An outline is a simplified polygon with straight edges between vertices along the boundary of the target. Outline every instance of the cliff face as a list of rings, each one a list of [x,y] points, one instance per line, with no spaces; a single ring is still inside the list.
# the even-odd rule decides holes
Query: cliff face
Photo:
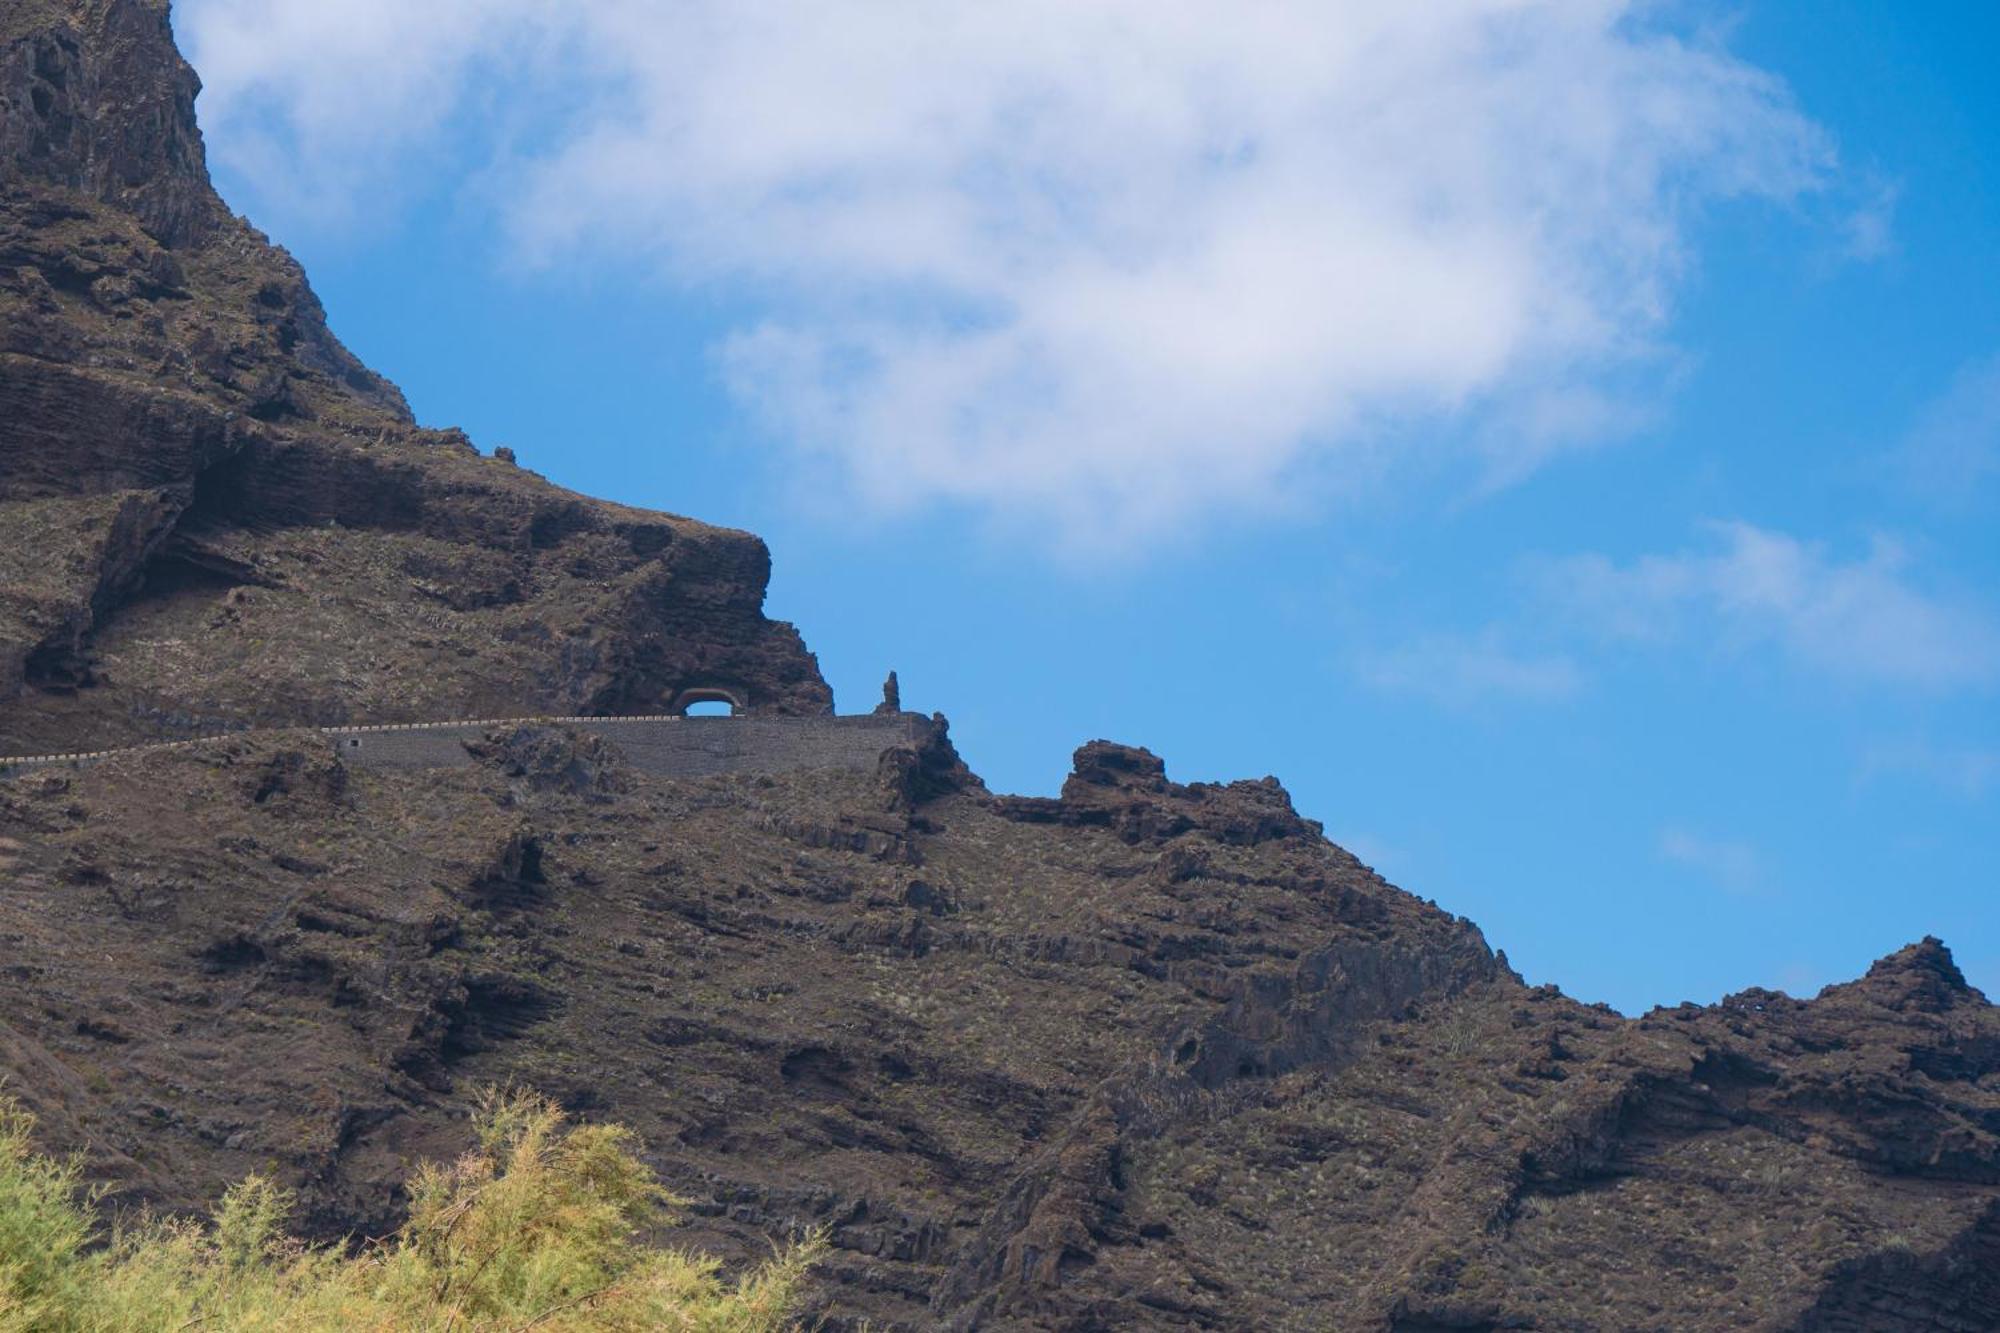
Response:
[[[406,1161],[462,1149],[465,1107],[481,1085],[530,1082],[583,1114],[631,1124],[693,1213],[680,1240],[739,1261],[808,1225],[830,1231],[819,1299],[833,1329],[1353,1329],[1970,1330],[2000,1327],[2000,1017],[1929,940],[1810,1002],[1758,991],[1631,1020],[1519,982],[1470,925],[1387,885],[1297,817],[1275,783],[1179,786],[1143,750],[1087,745],[1060,801],[990,797],[935,730],[887,753],[878,771],[658,779],[588,733],[520,727],[471,743],[468,764],[420,771],[343,765],[316,734],[264,734],[0,781],[0,932],[12,1002],[0,1016],[0,1065],[56,1147],[82,1149],[116,1205],[200,1209],[243,1172],[273,1168],[302,1191],[301,1222],[323,1237],[388,1227]]]
[[[15,174],[97,200],[132,216],[162,245],[183,249],[215,235],[230,219],[209,185],[200,135],[192,112],[200,81],[173,48],[166,3],[146,0],[12,0],[0,18],[0,104],[7,116],[0,124],[0,157]]]
[[[248,725],[425,720],[515,712],[664,711],[686,688],[725,687],[755,712],[826,713],[831,697],[795,631],[761,616],[769,553],[755,536],[579,497],[478,451],[460,433],[416,428],[398,390],[362,366],[334,338],[298,265],[225,208],[208,184],[192,108],[197,81],[173,48],[164,5],[149,0],[9,0],[0,25],[0,693],[0,752],[92,747]]]
[[[940,723],[901,715],[878,765],[678,778],[586,727],[512,726],[461,737],[448,766],[346,763],[321,732],[272,730],[0,778],[0,1083],[39,1114],[46,1147],[82,1153],[110,1208],[204,1209],[246,1171],[273,1170],[300,1192],[299,1225],[326,1239],[390,1226],[409,1161],[463,1149],[466,1107],[482,1085],[525,1083],[636,1130],[691,1212],[680,1240],[736,1262],[813,1225],[833,1240],[816,1299],[827,1328],[1362,1330],[1984,1330],[2000,1327],[2000,1015],[1929,939],[1810,1001],[1760,991],[1630,1019],[1521,982],[1469,924],[1388,885],[1298,816],[1275,781],[1180,785],[1143,749],[1086,744],[1059,800],[992,796],[957,758]],[[759,614],[768,556],[755,537],[570,495],[411,419],[398,393],[339,347],[295,264],[220,206],[203,175],[189,74],[151,0],[0,0],[0,751],[76,750],[196,731],[483,716],[658,711],[692,688],[730,689],[765,714],[824,714],[829,694],[794,631]]]

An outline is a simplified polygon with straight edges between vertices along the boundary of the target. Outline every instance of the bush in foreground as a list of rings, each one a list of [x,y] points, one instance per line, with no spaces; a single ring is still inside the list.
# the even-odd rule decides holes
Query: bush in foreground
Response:
[[[89,1199],[80,1192],[76,1165],[35,1154],[30,1145],[31,1117],[11,1102],[0,1101],[0,1333],[332,1333],[459,1333],[687,1330],[691,1333],[765,1333],[791,1327],[801,1280],[819,1245],[809,1241],[736,1282],[723,1281],[713,1261],[645,1243],[642,1237],[672,1202],[619,1127],[570,1125],[552,1103],[530,1094],[488,1100],[477,1120],[479,1146],[453,1165],[421,1167],[411,1184],[410,1219],[396,1235],[353,1253],[302,1246],[281,1231],[291,1199],[271,1182],[253,1175],[228,1191],[211,1227],[187,1222],[151,1222],[94,1248]]]

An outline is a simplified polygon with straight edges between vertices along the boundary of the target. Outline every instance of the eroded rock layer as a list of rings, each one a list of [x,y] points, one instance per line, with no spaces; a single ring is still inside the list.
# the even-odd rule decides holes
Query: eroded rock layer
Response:
[[[668,709],[688,688],[723,687],[759,713],[830,712],[830,694],[795,631],[761,614],[770,558],[756,536],[572,495],[477,449],[460,433],[416,428],[399,392],[340,347],[297,264],[224,207],[208,184],[192,107],[198,82],[175,51],[160,0],[6,0],[0,20],[0,754],[91,748],[231,727],[446,719],[512,713],[633,713]]]
[[[686,1241],[741,1260],[810,1225],[833,1236],[818,1299],[833,1328],[1198,1329],[1990,1329],[2000,1317],[1992,1275],[2000,1192],[2000,1016],[1929,940],[1809,1002],[1759,991],[1629,1019],[1520,983],[1471,926],[1384,883],[1297,816],[1275,783],[1180,786],[1144,751],[1088,745],[1059,801],[990,797],[931,723],[875,769],[664,780],[627,761],[613,742],[561,728],[495,731],[451,769],[351,767],[311,732],[221,741],[0,783],[0,932],[12,1000],[0,1020],[0,1062],[57,1147],[83,1149],[117,1205],[200,1210],[243,1171],[273,1166],[303,1193],[302,1222],[323,1237],[390,1226],[406,1161],[462,1149],[466,1106],[484,1084],[527,1082],[639,1132],[669,1182],[695,1203]]]

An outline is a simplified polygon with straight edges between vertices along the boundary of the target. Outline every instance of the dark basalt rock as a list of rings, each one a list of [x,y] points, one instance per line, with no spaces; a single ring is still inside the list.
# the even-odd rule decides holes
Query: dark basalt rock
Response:
[[[623,754],[614,743],[571,729],[528,725],[499,727],[465,747],[475,758],[536,790],[558,790],[589,799],[607,799],[631,785]]]
[[[1098,739],[1081,746],[1074,755],[1072,774],[1064,781],[1063,796],[1064,801],[1083,804],[1099,800],[1109,793],[1165,795],[1172,789],[1165,776],[1165,762],[1147,750]]]
[[[189,246],[212,236],[230,219],[210,187],[193,107],[200,82],[174,49],[164,0],[12,0],[0,24],[0,158],[10,175],[90,197],[137,218],[149,235],[167,247]]]
[[[1969,985],[1942,941],[1930,936],[1876,962],[1853,992],[1888,1007],[1940,1014],[1964,1004],[1983,1005],[1986,997]]]
[[[418,429],[397,393],[338,346],[296,265],[219,204],[202,173],[191,76],[172,49],[159,0],[0,0],[0,750],[73,750],[209,730],[246,734],[0,779],[0,1087],[37,1113],[44,1147],[79,1153],[107,1208],[201,1212],[251,1169],[298,1190],[297,1226],[323,1240],[393,1228],[410,1161],[458,1154],[478,1087],[530,1082],[582,1115],[629,1123],[688,1210],[674,1240],[740,1264],[812,1226],[830,1237],[811,1312],[827,1330],[878,1330],[1985,1330],[2000,1324],[2000,1015],[1931,938],[1808,1000],[1761,989],[1628,1019],[1522,982],[1470,924],[1385,883],[1300,816],[1276,780],[1182,785],[1150,751],[1092,741],[1055,800],[990,795],[933,717],[869,768],[664,778],[577,729],[505,723],[469,740],[471,763],[409,768],[342,764],[308,724],[655,711],[689,695],[733,696],[758,713],[826,713],[830,695],[794,630],[760,614],[769,556],[756,537],[566,494],[453,432]]]
[[[950,740],[948,721],[941,715],[933,715],[917,744],[885,750],[878,765],[878,782],[886,793],[888,810],[910,813],[930,801],[958,792],[985,792],[983,783],[965,764]]]
[[[1163,761],[1147,750],[1099,740],[1078,748],[1059,799],[1002,797],[997,808],[1006,817],[1024,822],[1113,829],[1127,843],[1163,844],[1195,829],[1221,842],[1244,845],[1295,838],[1318,840],[1324,835],[1320,824],[1297,816],[1289,795],[1274,778],[1225,784],[1178,784],[1167,780]]]
[[[399,392],[340,346],[298,265],[223,206],[208,183],[192,107],[197,82],[175,51],[159,0],[13,0],[0,23],[0,753],[99,748],[239,726],[664,711],[688,689],[726,688],[758,713],[828,713],[831,696],[795,630],[761,615],[770,555],[754,535],[573,496],[474,448],[461,432],[417,429]]]
[[[0,784],[0,937],[15,943],[0,1062],[55,1147],[81,1149],[116,1207],[204,1208],[243,1169],[272,1167],[302,1191],[301,1221],[324,1237],[390,1224],[406,1159],[457,1151],[473,1089],[522,1079],[640,1132],[672,1187],[696,1202],[682,1241],[745,1260],[804,1224],[834,1236],[819,1296],[832,1328],[1112,1328],[1979,1328],[1993,1306],[1986,1272],[2000,1192],[2000,1016],[1929,940],[1808,1001],[1765,990],[1627,1019],[1521,983],[1470,926],[1387,885],[1323,838],[1219,836],[1215,811],[1279,809],[1264,783],[1177,789],[1150,756],[1092,748],[1080,792],[1178,811],[1187,827],[1064,817],[1080,794],[1029,806],[987,794],[950,751],[941,722],[927,741],[886,756],[882,771],[660,780],[577,735],[530,727],[496,729],[467,767],[346,771],[298,734],[235,738]]]

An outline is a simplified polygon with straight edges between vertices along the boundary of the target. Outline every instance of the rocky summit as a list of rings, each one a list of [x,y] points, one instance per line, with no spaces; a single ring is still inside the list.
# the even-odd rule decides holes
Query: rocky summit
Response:
[[[761,614],[769,555],[755,536],[565,493],[453,432],[418,428],[396,389],[341,348],[296,263],[223,206],[206,180],[194,93],[159,0],[0,0],[0,756],[112,750],[93,761],[15,765],[0,774],[0,1073],[53,1150],[80,1154],[107,1210],[204,1211],[232,1180],[265,1169],[299,1191],[298,1227],[322,1240],[383,1232],[397,1222],[409,1162],[462,1152],[479,1088],[533,1085],[583,1117],[629,1124],[686,1208],[674,1240],[742,1265],[814,1227],[831,1237],[812,1300],[825,1329],[1972,1330],[2000,1329],[2000,1015],[1928,938],[1809,1000],[1761,990],[1630,1018],[1521,981],[1472,924],[1386,883],[1298,814],[1276,780],[1182,785],[1145,749],[1087,743],[1058,799],[995,795],[960,761],[941,717],[832,725],[832,697],[797,632]],[[725,698],[763,730],[657,746],[591,717],[677,714],[693,698]],[[368,726],[526,717],[386,744]]]

